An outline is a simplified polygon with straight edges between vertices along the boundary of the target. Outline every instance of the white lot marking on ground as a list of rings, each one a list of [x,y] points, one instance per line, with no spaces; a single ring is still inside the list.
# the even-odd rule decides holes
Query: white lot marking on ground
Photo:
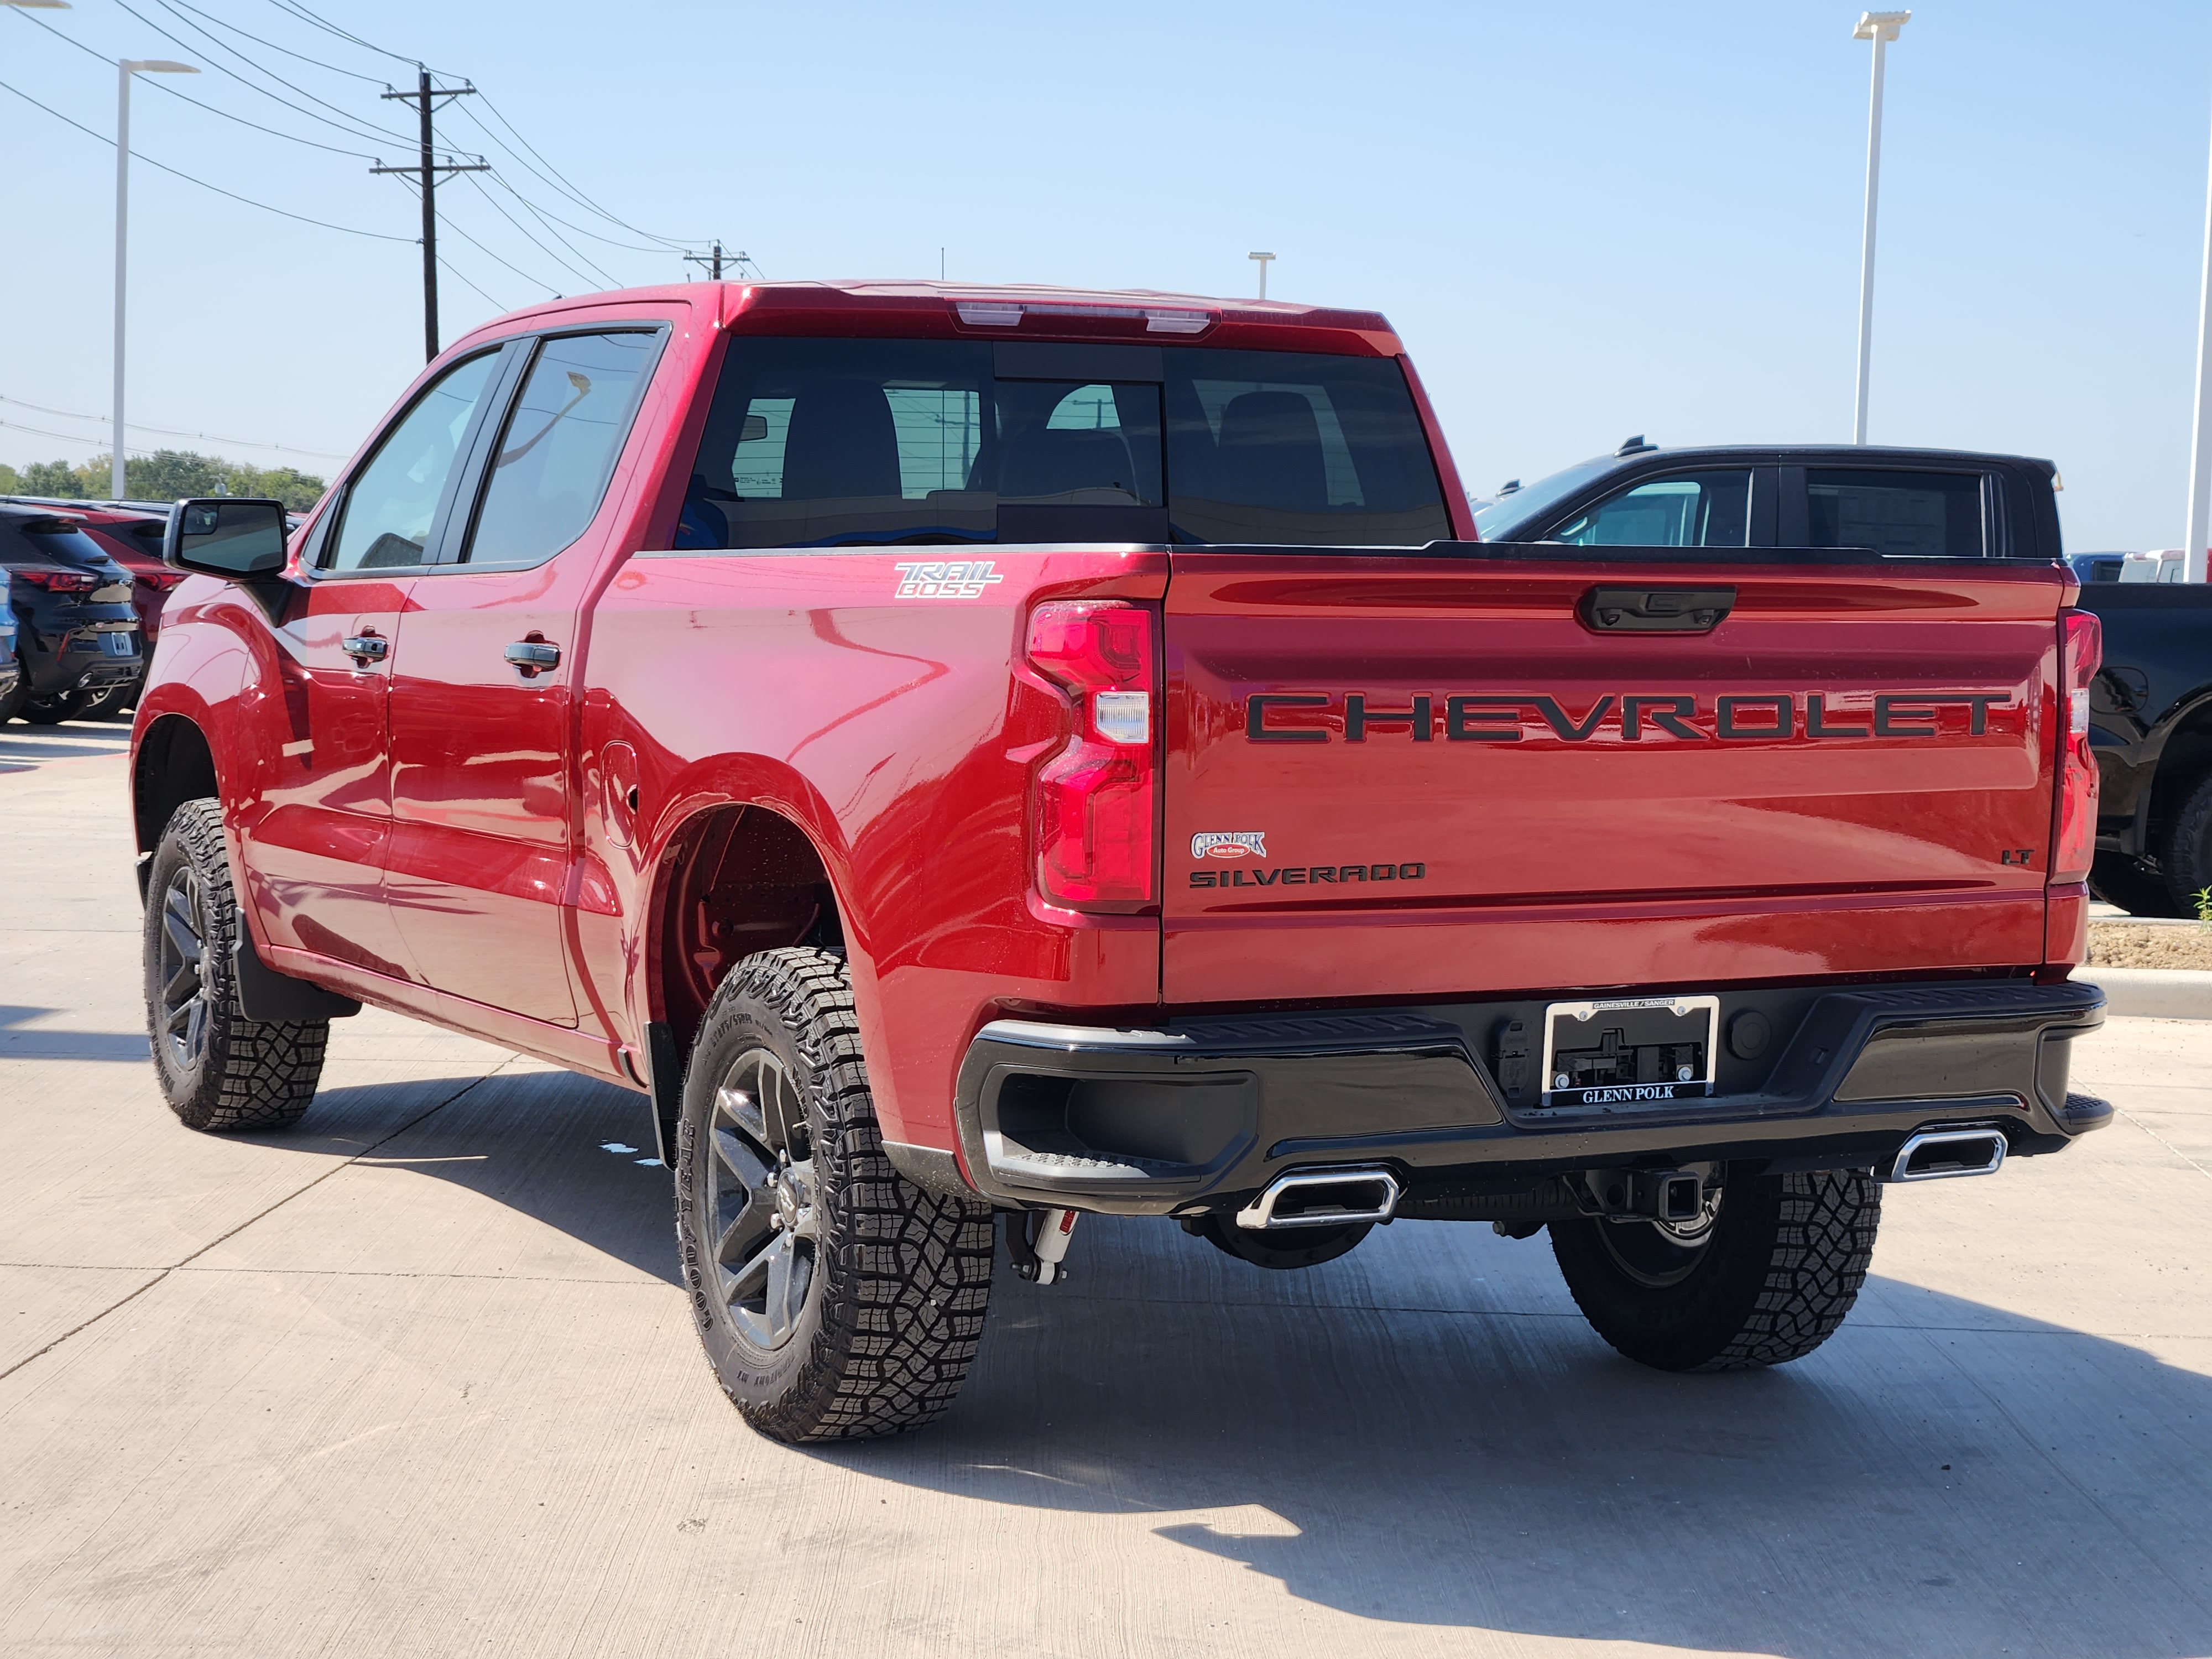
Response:
[[[615,1154],[626,1155],[635,1154],[638,1150],[635,1146],[626,1145],[617,1141],[600,1142],[601,1150]]]

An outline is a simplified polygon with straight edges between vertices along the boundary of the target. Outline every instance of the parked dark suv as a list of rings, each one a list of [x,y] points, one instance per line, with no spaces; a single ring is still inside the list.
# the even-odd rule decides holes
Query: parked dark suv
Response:
[[[2057,558],[2060,550],[2051,462],[2030,458],[1947,450],[1810,446],[1660,448],[1635,437],[1608,455],[1567,468],[1524,488],[1516,481],[1476,513],[1477,531],[1484,541],[1544,541],[1589,545],[1824,548],[1868,547],[1885,555]]]
[[[16,648],[24,672],[15,689],[0,697],[0,719],[20,714],[33,724],[52,724],[70,718],[108,687],[140,679],[143,661],[130,574],[83,534],[71,518],[47,509],[0,504],[0,572],[6,573],[8,605],[19,623]]]

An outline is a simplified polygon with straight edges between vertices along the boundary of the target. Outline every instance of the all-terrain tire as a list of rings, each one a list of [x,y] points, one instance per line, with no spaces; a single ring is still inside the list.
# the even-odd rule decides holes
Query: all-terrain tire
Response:
[[[2164,876],[2150,870],[2135,858],[2124,854],[2109,852],[2096,854],[2087,884],[2092,896],[2139,917],[2174,918],[2194,915],[2193,908],[2185,908]]]
[[[27,723],[35,726],[52,726],[63,723],[75,717],[80,707],[81,693],[70,693],[54,698],[27,701],[21,710],[21,717]]]
[[[143,940],[146,1005],[155,1066],[165,1099],[186,1127],[216,1132],[283,1129],[297,1123],[313,1101],[324,1062],[328,1022],[258,1022],[246,1018],[240,1003],[231,952],[240,927],[217,800],[204,798],[185,801],[173,813],[154,855],[148,886]]]
[[[1694,1266],[1676,1282],[1653,1285],[1632,1275],[1599,1229],[1655,1224],[1585,1219],[1549,1224],[1556,1259],[1577,1304],[1596,1333],[1626,1357],[1659,1369],[1680,1371],[1747,1369],[1794,1361],[1815,1350],[1840,1326],[1855,1302],[1870,1263],[1880,1217],[1881,1188],[1865,1171],[1826,1171],[1732,1179],[1727,1183],[1713,1230]]]
[[[755,1430],[791,1443],[875,1437],[919,1428],[950,1408],[974,1361],[984,1325],[995,1243],[990,1206],[981,1200],[931,1193],[904,1180],[883,1152],[844,960],[829,951],[798,946],[759,952],[738,963],[716,992],[691,1050],[678,1137],[676,1224],[682,1269],[707,1357],[722,1389]],[[744,1314],[744,1264],[773,1240],[747,1220],[758,1200],[733,1172],[762,1164],[763,1147],[788,1194],[803,1170],[807,1237],[803,1298],[777,1340],[765,1315]],[[780,1074],[789,1094],[782,1107],[760,1111],[761,1136],[749,1140],[732,1128],[730,1079]],[[801,1223],[777,1217],[771,1224],[790,1242],[801,1238]]]
[[[2176,906],[2174,915],[2195,915],[2194,896],[2212,884],[2212,774],[2209,774],[2194,786],[2170,826],[2162,861]]]

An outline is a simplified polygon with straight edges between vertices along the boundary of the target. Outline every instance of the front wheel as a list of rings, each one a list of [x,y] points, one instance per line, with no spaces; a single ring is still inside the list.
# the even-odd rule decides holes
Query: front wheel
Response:
[[[684,1276],[707,1356],[724,1390],[752,1426],[775,1439],[795,1443],[879,1436],[921,1427],[950,1408],[975,1358],[984,1322],[995,1241],[988,1203],[927,1192],[902,1177],[882,1152],[844,961],[821,949],[788,948],[760,952],[738,963],[714,995],[692,1049],[678,1140],[676,1223]]]
[[[1808,1355],[1838,1329],[1856,1300],[1869,1266],[1880,1217],[1881,1187],[1864,1171],[1821,1171],[1734,1179],[1710,1194],[1706,1212],[1693,1224],[1588,1218],[1549,1224],[1555,1256],[1577,1304],[1597,1334],[1625,1356],[1656,1368],[1679,1371],[1742,1369],[1784,1363]]]
[[[235,902],[217,800],[200,798],[183,803],[172,817],[155,851],[148,883],[143,939],[144,983],[149,1038],[159,1082],[168,1105],[189,1128],[218,1131],[287,1128],[305,1115],[319,1083],[328,1034],[328,1022],[259,1022],[245,1018],[230,953],[243,921]]]

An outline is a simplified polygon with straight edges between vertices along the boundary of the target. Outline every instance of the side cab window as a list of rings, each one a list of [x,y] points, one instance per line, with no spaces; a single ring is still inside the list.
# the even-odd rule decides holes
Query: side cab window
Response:
[[[665,328],[641,327],[548,336],[515,347],[528,366],[509,373],[520,385],[482,459],[482,483],[470,480],[477,507],[464,544],[449,556],[473,567],[517,568],[543,563],[577,541],[599,512],[666,337]]]
[[[1577,512],[1550,531],[1543,539],[1577,546],[1745,547],[1773,545],[1775,485],[1771,468],[1729,466],[1641,477]]]
[[[349,482],[313,556],[315,568],[331,573],[416,567],[428,562],[465,454],[490,398],[502,352],[495,347],[455,362],[426,386],[389,427]]]

